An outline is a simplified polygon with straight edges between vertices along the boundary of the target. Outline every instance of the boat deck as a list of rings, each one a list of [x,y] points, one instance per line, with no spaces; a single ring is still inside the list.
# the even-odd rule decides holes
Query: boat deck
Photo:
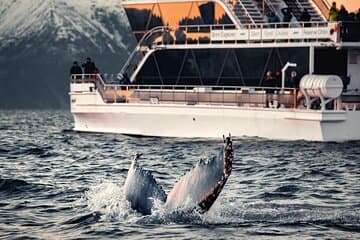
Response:
[[[73,76],[71,82],[75,84],[92,83],[101,96],[102,99],[105,104],[124,103],[131,104],[171,104],[194,105],[208,105],[248,107],[271,108],[305,108],[303,98],[300,90],[292,88],[247,87],[229,86],[185,86],[179,85],[175,86],[171,85],[121,85],[115,82],[105,83],[100,75],[87,76],[84,75],[80,76]],[[360,93],[353,94],[349,91],[348,93],[340,97],[340,101],[327,108],[346,110],[360,111]],[[315,103],[313,109],[318,109]],[[88,90],[93,92],[93,89]]]

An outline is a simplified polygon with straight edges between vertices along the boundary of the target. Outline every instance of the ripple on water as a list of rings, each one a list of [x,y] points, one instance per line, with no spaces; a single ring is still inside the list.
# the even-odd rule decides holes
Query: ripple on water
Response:
[[[144,168],[150,169],[165,191],[169,192],[174,183],[201,158],[208,158],[218,153],[221,140],[129,137],[113,134],[79,134],[71,130],[73,122],[70,113],[63,111],[0,111],[0,233],[7,238],[46,238],[72,239],[127,238],[142,239],[146,238],[213,239],[231,238],[276,239],[319,239],[323,238],[355,239],[360,238],[360,187],[359,183],[360,175],[360,142],[332,143],[270,141],[256,138],[239,138],[234,140],[235,156],[233,173],[219,198],[209,213],[202,215],[192,212],[168,211],[158,204],[151,216],[142,216],[130,209],[122,193],[122,188],[132,157],[136,151],[144,154],[140,161]]]
[[[22,190],[26,187],[32,185],[23,180],[17,179],[1,179],[0,177],[0,191],[5,192],[21,191]]]

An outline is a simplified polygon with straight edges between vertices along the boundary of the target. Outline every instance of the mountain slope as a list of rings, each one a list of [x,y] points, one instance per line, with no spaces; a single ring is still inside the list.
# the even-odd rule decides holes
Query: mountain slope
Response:
[[[134,47],[135,43],[130,31],[125,14],[118,0],[9,0],[0,2],[0,108],[65,108],[69,106],[68,98],[69,80],[69,70],[74,59],[81,62],[88,56],[92,57],[102,72],[116,73],[121,69],[121,65]]]

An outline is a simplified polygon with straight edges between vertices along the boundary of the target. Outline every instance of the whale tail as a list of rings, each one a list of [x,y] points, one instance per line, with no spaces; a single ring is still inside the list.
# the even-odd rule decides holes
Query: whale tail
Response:
[[[232,163],[234,159],[231,135],[228,136],[230,137],[227,137],[223,136],[224,140],[224,153],[223,151],[224,156],[223,161],[224,159],[224,165],[223,174],[220,179],[214,186],[198,204],[199,208],[200,206],[199,212],[203,213],[209,210],[220,194],[228,179],[231,174],[232,170]]]
[[[232,170],[233,154],[233,150],[231,136],[224,138],[224,144],[220,152],[219,156],[206,161],[200,160],[197,165],[179,180],[169,194],[167,200],[166,205],[171,208],[175,208],[183,206],[185,202],[191,204],[197,208],[200,213],[204,213],[209,210],[221,192],[229,177]]]
[[[146,170],[139,166],[138,161],[140,154],[136,154],[128,173],[125,183],[124,190],[126,198],[130,203],[132,208],[144,214],[151,214],[151,210],[155,199],[157,199],[164,203],[166,207],[172,209],[186,206],[189,204],[197,208],[199,213],[204,213],[209,210],[221,192],[227,181],[232,171],[232,163],[234,159],[233,152],[233,148],[231,136],[224,138],[224,144],[218,156],[206,161],[201,159],[194,168],[187,173],[178,181],[170,192],[168,197],[162,188],[156,181],[150,171]]]
[[[133,160],[126,179],[124,188],[124,192],[126,199],[130,202],[131,208],[135,209],[141,213],[146,215],[151,214],[151,210],[155,199],[165,202],[167,197],[166,194],[162,188],[156,181],[150,171],[146,170],[139,166],[138,160],[142,154],[136,154]]]

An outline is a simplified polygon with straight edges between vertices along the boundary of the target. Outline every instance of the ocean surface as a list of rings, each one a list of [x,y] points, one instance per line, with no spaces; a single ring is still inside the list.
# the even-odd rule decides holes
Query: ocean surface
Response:
[[[7,239],[360,239],[360,142],[330,143],[273,141],[255,138],[238,138],[234,140],[235,156],[232,175],[219,198],[207,214],[170,212],[158,205],[151,216],[143,216],[131,210],[123,195],[122,189],[134,152],[144,153],[139,163],[145,168],[152,170],[154,176],[168,193],[175,182],[199,160],[208,158],[218,153],[221,146],[221,139],[190,139],[135,137],[111,134],[89,134],[72,132],[72,115],[66,111],[0,111],[0,239]]]

